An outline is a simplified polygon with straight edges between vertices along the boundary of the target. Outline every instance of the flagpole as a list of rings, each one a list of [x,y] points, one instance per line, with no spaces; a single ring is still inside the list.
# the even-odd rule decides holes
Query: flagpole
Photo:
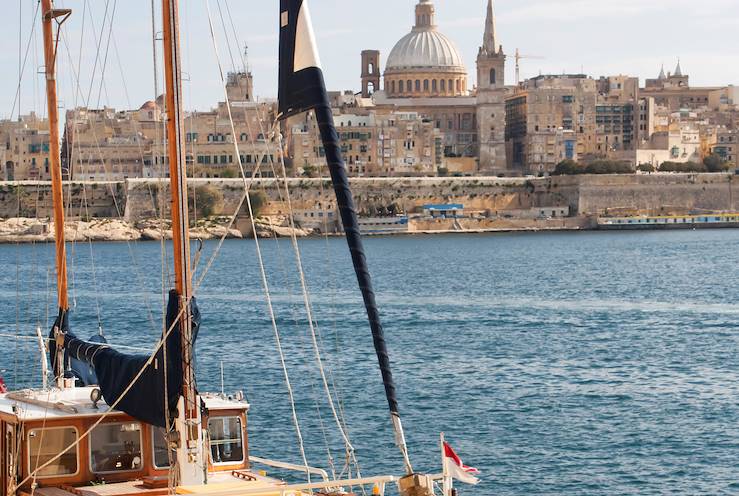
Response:
[[[440,435],[440,445],[442,464],[442,473],[443,477],[442,482],[442,486],[443,496],[450,496],[452,487],[451,480],[448,471],[446,459],[445,444],[445,436],[443,432]]]

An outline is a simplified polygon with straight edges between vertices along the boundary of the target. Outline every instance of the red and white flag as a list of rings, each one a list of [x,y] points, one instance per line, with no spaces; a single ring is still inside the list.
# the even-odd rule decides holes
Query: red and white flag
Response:
[[[0,378],[0,394],[7,393],[7,388],[3,378],[1,376]]]
[[[443,442],[444,454],[444,474],[458,480],[461,482],[474,485],[479,483],[480,481],[475,475],[479,475],[479,470],[475,468],[464,465],[461,459],[447,442]]]

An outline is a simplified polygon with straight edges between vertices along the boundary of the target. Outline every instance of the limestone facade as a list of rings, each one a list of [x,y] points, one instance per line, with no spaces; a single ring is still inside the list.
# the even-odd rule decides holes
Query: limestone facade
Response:
[[[50,180],[48,155],[49,147],[49,140],[48,121],[32,114],[21,116],[16,120],[6,120],[0,121],[0,176],[5,180]]]

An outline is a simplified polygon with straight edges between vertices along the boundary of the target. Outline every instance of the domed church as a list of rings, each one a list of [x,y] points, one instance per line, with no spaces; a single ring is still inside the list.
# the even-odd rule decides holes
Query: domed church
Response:
[[[505,98],[507,90],[504,83],[506,57],[497,38],[493,0],[488,0],[483,43],[477,54],[477,85],[471,92],[468,88],[468,74],[462,55],[454,42],[440,31],[436,23],[435,6],[432,0],[420,0],[415,7],[415,23],[410,32],[399,40],[389,54],[382,78],[384,82],[381,89],[380,51],[374,50],[362,51],[362,93],[365,98],[372,98],[375,108],[407,112],[416,112],[433,121],[444,134],[444,152],[447,157],[478,158],[477,172],[501,174],[507,169],[505,147]]]
[[[398,41],[389,55],[384,76],[384,86],[386,94],[391,97],[418,97],[463,96],[467,95],[467,71],[459,51],[454,43],[437,29],[435,22],[435,8],[431,0],[422,0],[416,7],[416,23],[411,32]]]

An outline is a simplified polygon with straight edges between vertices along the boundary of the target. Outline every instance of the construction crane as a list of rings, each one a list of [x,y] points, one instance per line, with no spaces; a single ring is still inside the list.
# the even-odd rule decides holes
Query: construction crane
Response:
[[[515,71],[516,85],[518,86],[520,82],[520,60],[525,59],[545,59],[545,57],[532,55],[521,55],[519,50],[517,47],[515,54]]]

